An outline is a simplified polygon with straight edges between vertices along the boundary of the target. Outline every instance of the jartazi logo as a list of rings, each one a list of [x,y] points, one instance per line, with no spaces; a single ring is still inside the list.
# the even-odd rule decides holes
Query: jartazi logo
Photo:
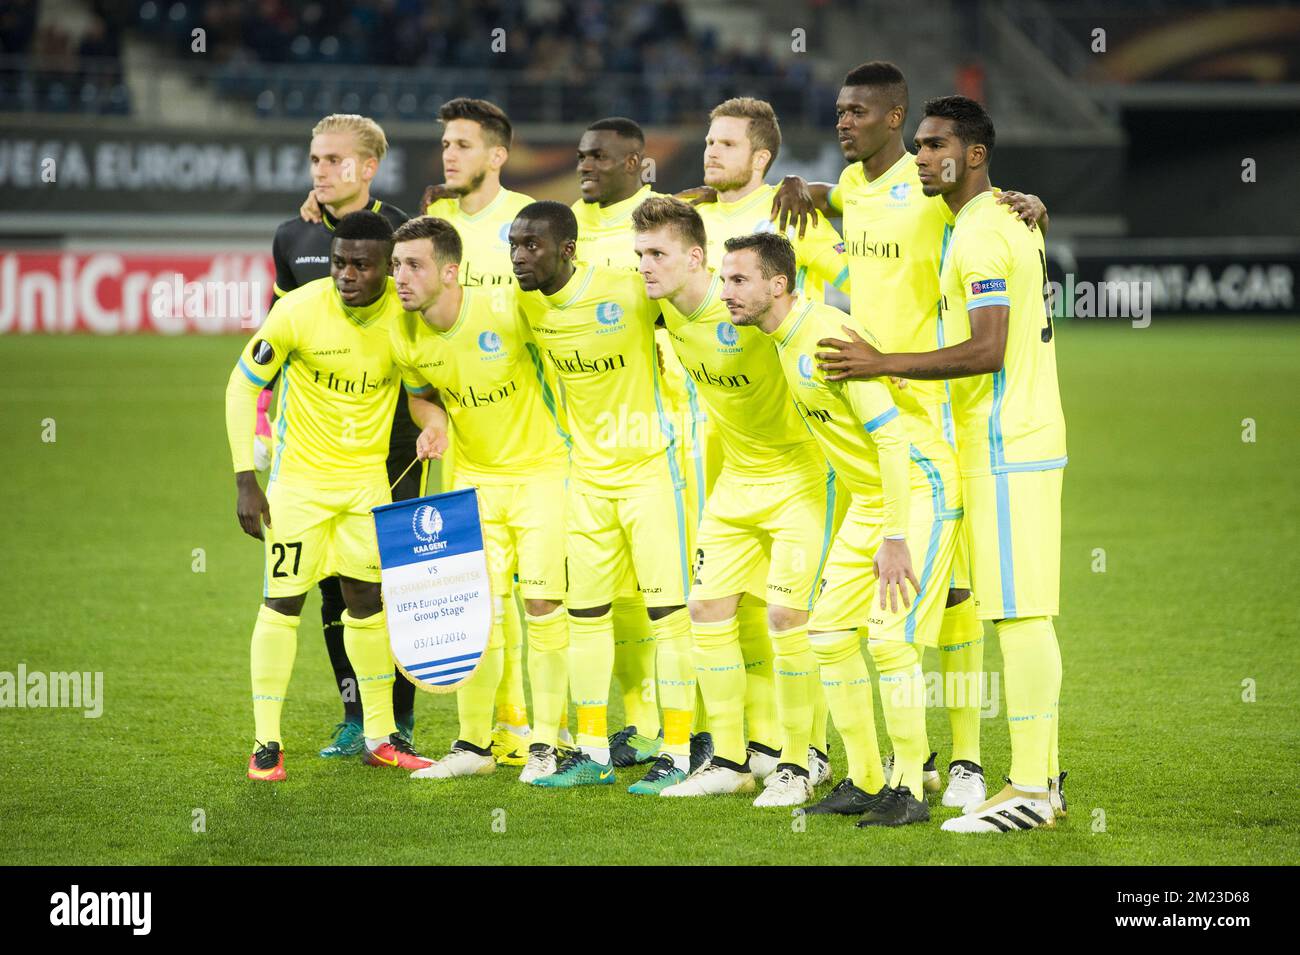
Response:
[[[135,935],[148,935],[151,929],[151,892],[81,892],[78,885],[74,884],[69,892],[56,892],[51,897],[50,923],[55,926],[131,926]]]

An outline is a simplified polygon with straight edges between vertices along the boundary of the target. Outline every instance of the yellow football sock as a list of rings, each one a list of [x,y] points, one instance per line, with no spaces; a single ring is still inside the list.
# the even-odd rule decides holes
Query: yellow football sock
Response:
[[[457,705],[459,720],[459,738],[479,748],[487,748],[491,745],[494,703],[503,674],[505,650],[507,636],[504,621],[493,624],[487,645],[472,676],[457,691]]]
[[[952,738],[951,761],[966,760],[976,764],[981,763],[980,740],[980,722],[983,655],[983,623],[976,618],[973,598],[969,597],[959,604],[946,608],[938,640],[941,674],[943,682],[943,702],[948,714]]]
[[[819,634],[810,634],[809,638],[818,660],[821,680],[831,715],[844,743],[848,776],[857,787],[868,793],[877,793],[885,784],[876,732],[870,674],[860,648],[860,641],[856,631],[836,631]]]
[[[1019,789],[1032,792],[1046,791],[1049,772],[1052,724],[1061,681],[1061,662],[1055,634],[1049,617],[1000,620],[996,626],[1003,657],[1004,690],[1012,750],[1010,780]]]
[[[392,703],[392,685],[394,678],[394,666],[389,644],[385,612],[381,611],[358,621],[346,609],[341,616],[344,627],[344,646],[357,678],[364,719],[364,733],[367,739],[383,739],[396,732]]]
[[[523,635],[518,606],[513,589],[502,600],[503,655],[503,667],[500,681],[495,693],[496,721],[509,727],[526,728],[529,722],[523,679]]]
[[[533,703],[533,742],[546,744],[553,747],[557,745],[559,728],[564,720],[567,698],[569,627],[569,619],[565,608],[561,607],[543,616],[527,615],[528,643],[528,656],[527,665]]]
[[[889,782],[892,787],[906,786],[915,798],[923,799],[922,768],[929,754],[925,723],[925,682],[920,663],[920,656],[913,645],[894,641],[869,641],[868,647],[878,672],[881,701],[887,729],[895,753],[893,777]]]
[[[744,737],[745,663],[740,647],[738,619],[734,617],[722,622],[692,622],[695,673],[700,690],[703,694],[716,755],[724,759],[743,764],[745,760],[746,742]]]
[[[641,735],[653,738],[659,727],[655,679],[656,646],[643,599],[638,594],[616,598],[611,605],[614,635],[614,675],[619,684],[624,708],[624,724],[635,726]]]
[[[828,754],[827,726],[828,722],[828,708],[825,694],[818,679],[814,687],[813,708],[813,718],[810,739],[810,744],[823,754]]]
[[[1053,702],[1053,715],[1050,725],[1050,736],[1048,769],[1049,777],[1056,777],[1060,774],[1059,757],[1059,732],[1060,718],[1059,696]],[[1059,642],[1056,638],[1052,618],[1045,618],[1053,633],[1052,645],[1056,651],[1056,671],[1061,673]]]
[[[778,709],[782,730],[781,762],[808,769],[808,750],[813,723],[814,701],[821,693],[817,659],[810,644],[806,625],[783,631],[772,631],[769,636],[775,652],[774,663]]]
[[[739,638],[746,671],[745,714],[749,740],[774,749],[779,747],[780,729],[777,712],[773,649],[768,628],[766,605],[747,606],[742,604],[738,610]]]
[[[296,654],[297,632],[301,617],[284,615],[262,604],[259,608],[251,640],[251,661],[252,689],[256,742],[282,741],[280,719]]]
[[[606,613],[598,617],[569,616],[570,637],[568,658],[570,694],[577,709],[578,719],[577,745],[586,747],[608,748],[607,716],[608,696],[613,667],[614,647],[614,631],[611,613]]]
[[[664,737],[663,749],[670,754],[689,758],[690,746],[690,732],[694,711],[696,688],[691,646],[691,624],[687,608],[683,607],[667,616],[651,621],[657,648],[656,666],[658,694],[663,713]]]

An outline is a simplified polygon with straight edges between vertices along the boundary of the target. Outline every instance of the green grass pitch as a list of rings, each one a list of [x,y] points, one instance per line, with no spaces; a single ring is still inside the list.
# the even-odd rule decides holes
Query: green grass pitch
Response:
[[[105,700],[98,720],[71,709],[0,709],[0,864],[450,863],[1049,863],[1274,863],[1295,861],[1300,825],[1294,756],[1300,749],[1300,616],[1293,591],[1300,576],[1300,406],[1294,377],[1300,364],[1300,325],[1157,320],[1145,331],[1117,322],[1061,322],[1058,348],[1071,458],[1065,482],[1060,639],[1064,661],[1061,741],[1071,812],[1057,830],[1001,839],[940,833],[937,822],[954,812],[932,803],[934,822],[900,831],[859,831],[844,819],[813,819],[802,832],[785,810],[756,811],[741,797],[682,802],[628,796],[635,771],[619,771],[619,788],[548,792],[518,785],[515,770],[443,785],[314,755],[339,717],[312,596],[307,603],[285,721],[288,783],[258,786],[243,778],[252,735],[247,649],[261,584],[261,549],[238,529],[223,421],[223,388],[241,343],[235,338],[5,338],[1,346],[7,605],[0,633],[0,671],[103,671]],[[452,698],[420,696],[417,744],[436,756],[456,733]],[[984,762],[993,787],[1008,767],[1007,729],[1001,712],[983,722]],[[931,738],[946,766],[949,732],[943,711],[930,713]],[[986,668],[1001,668],[990,628]],[[1243,419],[1254,419],[1255,441],[1243,441]],[[195,548],[202,548],[206,569],[194,572]],[[56,441],[41,440],[52,418]]]

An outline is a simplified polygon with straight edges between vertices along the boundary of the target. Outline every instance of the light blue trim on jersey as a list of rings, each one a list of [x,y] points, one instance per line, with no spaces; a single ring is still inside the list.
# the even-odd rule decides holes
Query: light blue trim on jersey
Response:
[[[247,366],[242,357],[238,359],[237,366],[252,383],[263,389],[269,384],[269,379],[262,379],[253,373]]]
[[[434,390],[432,386],[427,384],[418,388],[413,388],[404,381],[401,383],[406,393],[410,395],[421,396],[429,393]]]
[[[1010,307],[1011,303],[1008,296],[999,295],[980,299],[972,302],[968,301],[966,305],[967,311],[970,312],[983,307],[1000,305]]]
[[[955,430],[952,412],[951,379],[943,379],[945,399],[941,407],[942,424],[945,441],[952,447],[956,447]],[[936,305],[937,348],[947,347],[942,314],[942,297]],[[945,223],[941,246],[940,273],[947,255],[953,231],[952,225]]]
[[[288,373],[291,361],[287,358],[281,368],[281,382],[276,424],[277,440],[274,465],[268,480],[268,486],[276,480],[283,456],[287,430],[287,401],[290,385]]]
[[[808,269],[806,266],[802,266],[797,269],[796,275],[795,288],[797,292],[802,292],[805,288]]]
[[[1002,462],[1004,455],[1002,443],[1003,439],[1000,418],[1002,404],[1006,388],[1006,373],[1004,368],[992,373],[992,388],[993,396],[988,425],[988,435],[990,446],[990,463],[996,474],[997,465]]]
[[[964,509],[947,507],[945,488],[941,473],[936,465],[913,445],[909,445],[910,459],[920,467],[930,485],[932,502],[932,520],[927,549],[919,582],[919,589],[906,616],[904,623],[905,643],[915,643],[916,615],[922,598],[925,594],[935,570],[935,562],[942,538],[944,522],[961,518]]]
[[[1002,602],[1002,618],[1013,618],[1017,616],[1015,599],[1014,564],[1012,546],[1010,501],[1008,476],[1004,473],[994,474],[996,494],[996,503]]]
[[[990,471],[995,475],[999,474],[1053,470],[1065,467],[1068,462],[1068,456],[1024,462],[1006,462],[1000,417],[1002,404],[1007,389],[1005,368],[992,374],[993,402],[989,418],[988,433],[990,452]]]
[[[936,518],[940,520],[956,520],[964,515],[964,507],[949,508],[946,501],[946,491],[941,472],[937,466],[914,445],[909,444],[909,454],[912,461],[917,464],[925,475],[931,487],[932,505]]]
[[[698,490],[697,523],[702,519],[706,494],[703,449],[700,448],[698,422],[704,419],[700,412],[698,390],[683,362],[685,390],[688,398],[688,405],[691,416],[691,449],[694,456],[694,467]]]
[[[951,386],[951,379],[943,379],[943,385],[945,398],[940,407],[943,435],[947,444],[955,449],[955,428],[952,411]],[[936,307],[937,319],[936,325],[937,335],[937,348],[945,348],[945,337],[941,315],[942,309],[940,304]]]
[[[865,430],[870,434],[897,418],[900,413],[896,405],[891,407],[864,424]]]
[[[850,270],[846,265],[833,282],[834,287],[842,290],[843,284],[850,278]]]
[[[1068,455],[1059,458],[1036,461],[1013,463],[1002,462],[995,473],[999,474],[1046,471],[1059,469],[1065,467],[1068,462]]]
[[[541,388],[544,405],[552,416],[556,432],[562,440],[566,448],[571,454],[572,438],[560,424],[554,394],[545,378],[544,370],[538,349],[534,343],[528,342],[525,347],[534,368],[536,378]]]
[[[651,365],[654,398],[661,431],[668,440],[668,446],[665,451],[673,486],[679,535],[679,550],[681,561],[682,591],[684,598],[690,594],[690,579],[686,528],[684,491],[685,481],[679,469],[676,454],[678,446],[675,428],[665,415],[660,386],[657,353],[655,349],[655,340],[652,334],[651,339]]]
[[[833,536],[836,505],[836,473],[833,467],[828,462],[826,488],[826,507],[824,521],[824,536],[822,548],[817,570],[813,580],[808,599],[806,609],[811,613],[819,590]]]

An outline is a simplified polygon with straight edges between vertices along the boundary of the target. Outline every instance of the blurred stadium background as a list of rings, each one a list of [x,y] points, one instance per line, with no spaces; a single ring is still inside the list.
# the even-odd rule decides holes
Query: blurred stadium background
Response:
[[[834,96],[844,71],[865,59],[893,59],[911,81],[910,137],[925,98],[958,90],[986,101],[999,130],[994,182],[1044,196],[1053,217],[1050,251],[1058,279],[1150,281],[1156,314],[1294,314],[1300,230],[1276,197],[1300,195],[1300,7],[1290,4],[1149,0],[1118,5],[1087,0],[930,0],[918,4],[873,0],[656,0],[626,5],[594,0],[318,0],[301,4],[272,0],[5,0],[0,19],[0,332],[230,331],[256,315],[150,317],[144,299],[155,275],[270,285],[269,244],[276,224],[294,213],[309,185],[306,151],[313,122],[329,112],[361,112],[381,121],[393,147],[373,187],[374,194],[414,214],[424,184],[441,181],[436,108],[454,95],[486,96],[504,106],[517,125],[517,143],[503,177],[506,185],[539,198],[576,199],[572,151],[585,124],[604,115],[628,115],[647,127],[658,189],[671,192],[699,182],[702,136],[711,106],[732,95],[759,95],[776,105],[786,141],[769,181],[790,172],[833,182],[843,165],[832,131]]]

